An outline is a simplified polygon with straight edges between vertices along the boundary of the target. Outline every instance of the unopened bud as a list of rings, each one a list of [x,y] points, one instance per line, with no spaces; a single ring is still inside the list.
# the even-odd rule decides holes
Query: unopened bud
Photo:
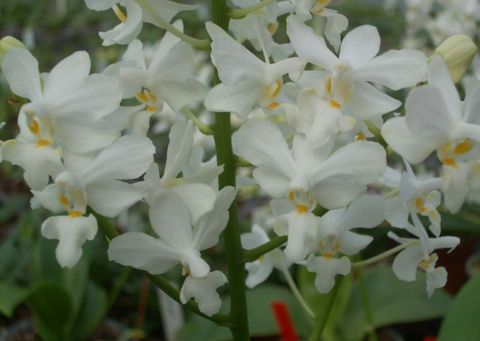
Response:
[[[456,83],[460,81],[471,63],[477,51],[477,47],[474,43],[471,38],[465,35],[457,34],[459,35],[454,35],[446,39],[435,51],[435,53],[443,58],[448,68],[454,83]]]
[[[13,48],[21,48],[26,49],[25,45],[22,42],[11,36],[6,36],[1,39],[0,40],[0,65],[3,61],[3,59],[8,50],[12,49]]]

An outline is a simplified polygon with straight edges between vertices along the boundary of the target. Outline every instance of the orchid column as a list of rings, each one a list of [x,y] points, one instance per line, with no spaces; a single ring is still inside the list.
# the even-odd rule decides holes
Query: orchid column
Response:
[[[226,245],[226,253],[228,265],[228,275],[231,301],[230,314],[233,324],[231,328],[232,333],[235,340],[249,340],[247,309],[245,290],[245,270],[243,260],[243,250],[241,244],[240,233],[238,225],[236,205],[234,201],[229,211],[230,216],[228,224],[224,232],[224,241]],[[223,173],[219,177],[219,189],[223,188],[227,186],[231,186],[235,187],[236,167],[236,159],[232,152],[231,132],[230,113],[215,113],[214,135],[217,155],[217,161],[219,165],[223,165],[224,169]],[[211,0],[212,14],[213,22],[228,32],[228,25],[229,19],[227,15],[227,8],[225,0]],[[220,83],[217,76],[215,82]]]

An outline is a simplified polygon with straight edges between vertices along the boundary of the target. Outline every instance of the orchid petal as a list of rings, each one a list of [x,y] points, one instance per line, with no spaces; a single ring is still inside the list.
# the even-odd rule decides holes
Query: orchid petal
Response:
[[[382,126],[382,135],[388,144],[399,154],[409,162],[413,164],[417,164],[423,161],[435,150],[448,142],[448,138],[445,134],[434,131],[423,131],[421,134],[415,135],[409,130],[404,117],[397,117],[389,120]]]
[[[398,90],[402,88],[413,86],[425,80],[427,71],[427,64],[425,55],[419,51],[405,49],[401,50],[391,50],[377,57],[354,68],[353,73],[354,80],[362,80],[380,84],[388,87],[393,90]]]
[[[426,277],[427,291],[428,297],[432,296],[435,289],[443,288],[447,282],[447,278],[448,274],[445,268],[443,267],[438,267],[426,273]]]
[[[143,13],[142,9],[138,3],[134,1],[125,1],[121,4],[125,6],[125,8],[127,13],[125,22],[121,23],[110,30],[105,32],[100,32],[99,35],[103,40],[102,46],[110,46],[114,44],[127,44],[134,40],[139,34],[142,28],[142,21]]]
[[[142,192],[139,188],[127,183],[115,180],[101,180],[101,181],[90,183],[85,189],[87,196],[88,204],[97,212],[106,217],[115,217],[142,199]]]
[[[462,119],[462,106],[458,92],[453,82],[447,67],[445,63],[441,57],[434,55],[428,69],[428,74],[427,76],[428,84],[436,87],[439,91],[443,99],[440,103],[445,105],[450,115],[451,119],[458,121]],[[436,119],[440,120],[443,118],[438,118]]]
[[[288,241],[285,250],[285,254],[288,260],[292,262],[300,261],[306,258],[311,251],[314,240],[314,233],[319,222],[319,218],[309,212],[303,213],[298,213],[294,211],[288,215]]]
[[[199,9],[199,5],[187,4],[183,4],[167,0],[147,0],[149,4],[153,10],[153,12],[161,16],[165,20],[169,22],[181,11],[191,11]],[[157,21],[154,16],[145,10],[144,13],[144,21],[156,25],[158,25]]]
[[[46,99],[49,99],[57,97],[61,97],[67,93],[75,91],[87,77],[89,75],[91,64],[90,57],[86,51],[78,51],[67,57],[57,64],[46,77],[44,89],[44,95]]]
[[[119,107],[121,99],[121,93],[119,81],[113,77],[97,74],[89,76],[74,92],[68,93],[61,97],[56,97],[51,100],[52,111],[58,116],[97,120],[113,112]]]
[[[249,80],[262,82],[265,71],[265,64],[242,45],[237,42],[218,26],[210,22],[206,22],[206,27],[209,34],[212,39],[212,55],[211,53],[212,62],[218,70],[220,79],[227,85],[233,85],[240,81]]]
[[[286,176],[276,168],[271,166],[260,166],[255,168],[252,173],[253,177],[260,187],[270,196],[274,198],[282,198],[286,196],[288,191],[288,187],[290,183],[290,178]]]
[[[376,27],[369,25],[364,25],[356,28],[346,34],[341,43],[339,58],[347,60],[352,66],[361,64],[370,60],[378,54],[380,47],[380,36]]]
[[[59,149],[55,149],[48,146],[40,146],[17,139],[5,141],[2,148],[3,159],[23,168],[25,172],[24,177],[27,184],[29,186],[34,190],[41,190],[48,184],[49,176],[55,175],[62,166],[61,161],[61,153]]]
[[[229,216],[229,212],[228,210],[235,198],[236,192],[234,188],[230,186],[226,186],[218,194],[213,209],[202,216],[194,227],[194,241],[195,249],[202,250],[212,247],[218,243],[218,239],[221,233],[225,228],[228,222]]]
[[[116,141],[101,151],[90,164],[88,168],[83,171],[83,178],[86,185],[100,179],[110,178],[119,180],[134,179],[142,175],[153,161],[153,156],[155,149],[152,143],[148,138],[136,135],[127,135],[121,137]]]
[[[307,262],[307,269],[311,272],[316,272],[315,283],[314,281],[315,286],[319,292],[324,294],[329,292],[333,288],[335,284],[335,276],[339,274],[344,275],[348,275],[351,270],[351,263],[347,257],[343,257],[339,259],[335,258],[315,257],[311,257]]]
[[[1,67],[2,72],[6,79],[12,91],[19,96],[27,98],[33,101],[36,100],[41,99],[41,87],[39,69],[37,60],[34,57],[29,51],[21,48],[13,48],[5,54]]]
[[[195,225],[201,217],[214,208],[214,204],[216,199],[216,194],[214,190],[209,186],[204,184],[196,183],[187,183],[171,187],[168,189],[176,193],[183,199],[187,206],[188,210],[190,214],[192,225]]]
[[[85,217],[54,216],[47,219],[42,225],[42,235],[48,239],[58,239],[59,241],[56,250],[56,256],[57,260],[61,266],[71,268],[78,262],[82,254],[82,246],[86,240],[92,240],[96,235],[98,227],[96,219],[93,215]]]
[[[323,39],[315,34],[312,29],[308,27],[297,17],[292,15],[287,18],[287,35],[289,36],[291,44],[299,57],[304,59],[309,62],[327,70],[333,70],[334,66],[338,61],[338,59],[327,47]]]
[[[175,178],[182,170],[186,165],[190,159],[193,140],[193,124],[189,121],[189,123],[179,122],[172,126],[169,135],[169,145],[167,150],[167,154],[164,173],[161,179],[168,179]]]
[[[393,262],[393,270],[396,276],[401,280],[410,282],[416,280],[416,271],[418,264],[424,256],[421,246],[411,246],[400,252],[395,258]]]
[[[200,311],[209,316],[211,316],[218,312],[221,306],[221,301],[220,297],[216,291],[217,288],[227,283],[227,278],[221,271],[214,271],[202,278],[195,278],[191,276],[187,276],[180,292],[180,299],[183,304],[187,303],[189,299],[194,298],[198,304]]]
[[[149,218],[152,227],[159,237],[169,245],[174,248],[179,252],[192,247],[193,243],[193,236],[189,212],[181,197],[177,194],[171,191],[161,191],[153,200],[150,205],[149,212]]]
[[[263,88],[262,84],[258,83],[253,83],[249,81],[242,81],[234,85],[228,86],[222,83],[215,86],[210,90],[205,99],[204,103],[207,110],[214,112],[233,112],[245,119],[254,105],[259,101]]]
[[[286,176],[293,177],[297,166],[279,129],[273,123],[262,120],[253,119],[248,121],[237,131],[236,141],[239,155],[256,166],[268,166],[273,167]]]
[[[380,114],[384,114],[392,111],[401,106],[401,102],[385,94],[373,86],[366,82],[359,81],[355,83],[355,89],[347,103],[347,106],[350,113],[355,116],[365,120]]]
[[[83,154],[97,151],[102,148],[106,147],[119,137],[119,131],[111,128],[111,125],[104,120],[100,120],[95,122],[77,117],[60,117],[55,120],[56,132],[56,136],[64,148],[74,153],[78,153]]]
[[[418,135],[425,131],[430,131],[437,134],[448,134],[453,128],[455,117],[451,117],[453,113],[449,112],[441,93],[438,88],[429,85],[417,88],[410,93],[406,101],[406,116],[405,121],[409,129],[413,134]]]
[[[169,246],[162,241],[143,233],[133,232],[128,232],[112,239],[109,245],[108,252],[109,260],[114,261],[125,266],[129,266],[146,271],[152,274],[160,274],[165,272],[180,262],[180,253],[174,248]]]

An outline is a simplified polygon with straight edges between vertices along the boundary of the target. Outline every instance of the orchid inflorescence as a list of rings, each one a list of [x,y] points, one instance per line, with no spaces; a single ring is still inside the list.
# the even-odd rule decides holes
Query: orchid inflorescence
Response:
[[[86,51],[76,52],[59,62],[51,71],[42,74],[34,56],[19,42],[3,40],[1,70],[14,94],[26,100],[18,112],[18,137],[2,142],[2,159],[23,168],[25,181],[32,193],[31,208],[43,207],[53,213],[40,227],[45,238],[59,240],[55,256],[62,267],[72,267],[81,259],[83,243],[94,238],[99,228],[98,215],[114,218],[138,202],[148,206],[149,221],[154,233],[126,232],[112,239],[108,248],[109,260],[157,275],[181,264],[185,278],[178,297],[183,304],[193,298],[202,314],[213,317],[222,305],[217,289],[237,277],[250,288],[262,283],[275,268],[289,277],[289,268],[300,265],[316,275],[315,286],[321,294],[332,290],[337,275],[347,276],[354,268],[373,263],[357,257],[374,240],[366,229],[388,229],[388,236],[398,244],[392,270],[400,280],[415,281],[417,269],[425,271],[428,296],[446,284],[447,270],[437,264],[439,249],[453,250],[461,241],[456,237],[442,235],[441,208],[456,214],[466,200],[478,201],[475,184],[480,176],[480,81],[470,81],[463,101],[452,78],[452,67],[459,69],[445,47],[429,57],[423,51],[405,48],[380,53],[380,34],[375,26],[363,25],[347,31],[348,19],[329,7],[331,1],[296,0],[268,1],[232,1],[233,8],[222,14],[231,16],[229,29],[216,17],[204,25],[211,41],[187,37],[181,20],[172,21],[179,11],[197,11],[198,5],[185,5],[165,0],[84,0],[88,8],[98,11],[112,9],[121,22],[109,31],[99,33],[105,47],[115,44],[128,45],[120,61],[105,68],[101,73],[90,73],[91,61]],[[244,279],[213,269],[201,252],[217,245],[226,228],[231,230],[224,247],[246,255],[255,250],[264,250],[254,258],[240,256],[233,260],[249,273]],[[255,195],[270,199],[266,206],[254,207],[251,232],[231,233],[236,228],[235,199],[238,193],[244,201]],[[155,147],[148,135],[153,118],[169,129],[169,143],[163,172],[154,161]],[[167,30],[152,55],[137,37],[145,22]],[[281,18],[286,18],[287,43],[277,43],[275,34]],[[476,52],[473,42],[461,57],[468,65]],[[389,89],[409,92],[405,102],[391,96]],[[203,155],[212,155],[212,138],[213,133],[218,154],[207,161]],[[216,82],[205,51],[210,46],[210,60],[219,76]],[[312,29],[310,19],[323,21],[323,29]],[[230,137],[230,112],[235,132]],[[448,46],[459,48],[451,39]],[[246,40],[253,51],[241,44]],[[237,163],[243,166],[235,173]]]

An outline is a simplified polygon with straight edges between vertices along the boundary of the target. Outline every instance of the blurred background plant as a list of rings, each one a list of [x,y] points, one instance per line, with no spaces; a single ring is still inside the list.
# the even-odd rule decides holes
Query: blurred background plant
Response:
[[[141,274],[108,261],[106,254],[107,240],[100,234],[84,248],[85,255],[77,266],[69,270],[61,269],[55,261],[54,252],[56,242],[41,238],[39,227],[46,214],[40,210],[30,211],[28,188],[23,183],[21,170],[7,163],[0,163],[0,340],[33,340],[39,336],[44,340],[133,339],[159,340],[172,338],[177,326],[181,327],[175,338],[181,340],[229,340],[229,331],[197,316],[186,316],[184,325],[181,308],[160,294],[156,295],[152,285]],[[479,340],[480,327],[468,318],[479,315],[478,276],[469,282],[451,307],[454,296],[480,265],[479,249],[480,221],[477,206],[469,205],[457,216],[444,215],[443,229],[448,233],[462,237],[462,245],[448,257],[444,257],[450,275],[446,291],[440,291],[427,300],[424,290],[425,284],[421,280],[411,283],[397,281],[389,267],[379,267],[363,272],[357,271],[343,279],[338,290],[326,295],[319,294],[314,288],[312,275],[302,270],[295,274],[302,294],[319,316],[337,294],[337,301],[329,318],[323,339],[357,341],[367,337],[371,340],[422,340],[427,335],[438,335],[442,319],[450,309],[439,340]],[[82,0],[15,0],[0,2],[0,36],[10,35],[22,40],[38,59],[42,70],[48,70],[61,59],[77,50],[86,50],[91,54],[96,72],[119,58],[126,48],[121,46],[102,47],[97,33],[116,22],[115,14],[89,11]],[[382,37],[383,48],[400,48],[402,44],[416,45],[411,39],[418,39],[418,45],[432,51],[438,42],[440,33],[434,24],[440,15],[435,12],[442,10],[437,3],[423,13],[419,1],[409,1],[338,0],[332,6],[350,19],[350,29],[365,23],[377,26]],[[261,339],[276,339],[280,329],[271,308],[272,302],[284,302],[299,337],[310,336],[312,325],[288,288],[283,277],[276,275],[268,283],[248,292],[249,316],[252,334]],[[16,134],[16,120],[20,99],[13,97],[5,81],[0,79],[0,121],[7,124],[0,132],[0,140],[11,138]],[[210,16],[206,10],[181,15],[189,34],[202,38],[206,36],[202,25]],[[114,223],[122,230],[144,230],[145,213],[138,207]],[[393,245],[381,229],[375,229],[376,243],[362,257],[367,258]],[[159,128],[153,138],[157,147],[156,161],[164,160],[168,135]],[[141,40],[154,44],[160,37],[159,29],[147,26],[142,31]],[[240,203],[246,231],[250,229],[247,222],[255,202],[244,201]],[[412,34],[411,19],[414,14],[429,18],[431,25],[422,25]],[[222,267],[221,250],[210,250],[211,261]],[[452,330],[463,330],[470,332],[460,338]],[[175,269],[167,275],[172,279],[178,278],[180,274]],[[279,31],[280,41],[285,32]]]

